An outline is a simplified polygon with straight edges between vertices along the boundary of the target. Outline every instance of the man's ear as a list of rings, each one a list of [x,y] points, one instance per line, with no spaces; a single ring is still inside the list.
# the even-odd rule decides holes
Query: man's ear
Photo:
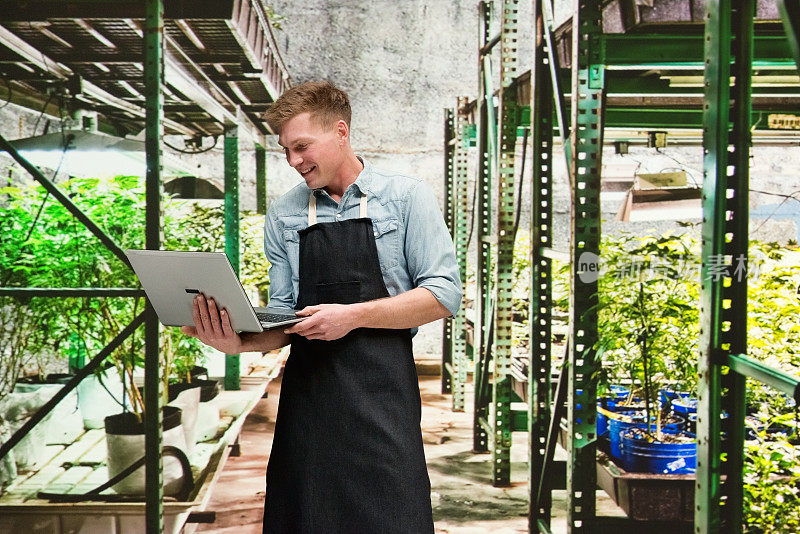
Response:
[[[344,120],[339,120],[336,125],[336,131],[337,137],[340,142],[349,139],[349,128],[347,124]]]

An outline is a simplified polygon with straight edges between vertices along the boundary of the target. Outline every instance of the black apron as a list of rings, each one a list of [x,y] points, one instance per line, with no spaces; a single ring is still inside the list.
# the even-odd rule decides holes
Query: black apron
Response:
[[[291,351],[284,369],[272,450],[269,458],[263,533],[433,533],[429,480],[424,455],[420,425],[421,401],[409,330],[359,328],[334,341],[309,340],[296,334],[292,336]],[[326,223],[316,223],[316,207],[313,193],[309,202],[309,228],[300,231],[298,310],[307,306],[328,303],[349,304],[389,297],[381,272],[372,222],[366,215],[366,198],[362,197],[360,218]]]

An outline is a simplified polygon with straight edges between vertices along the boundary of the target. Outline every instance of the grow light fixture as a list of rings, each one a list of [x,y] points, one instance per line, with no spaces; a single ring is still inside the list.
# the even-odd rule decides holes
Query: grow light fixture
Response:
[[[616,220],[627,222],[663,220],[679,220],[698,219],[702,218],[702,190],[695,186],[687,186],[686,172],[675,172],[637,175],[634,181],[634,185],[629,189],[617,214]]]
[[[74,176],[104,178],[119,175],[146,176],[146,160],[144,142],[139,140],[121,138],[101,133],[81,130],[66,130],[62,133],[54,133],[10,141],[21,155],[36,166],[51,169],[58,169],[61,174]],[[193,174],[190,168],[180,160],[167,154],[162,154],[162,169],[165,176],[180,176]]]

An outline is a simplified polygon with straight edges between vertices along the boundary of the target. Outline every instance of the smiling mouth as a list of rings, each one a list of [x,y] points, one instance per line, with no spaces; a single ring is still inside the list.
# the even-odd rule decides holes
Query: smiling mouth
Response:
[[[312,166],[312,167],[308,169],[304,172],[305,171],[297,171],[300,172],[301,176],[305,177],[314,170],[316,169],[316,166]]]

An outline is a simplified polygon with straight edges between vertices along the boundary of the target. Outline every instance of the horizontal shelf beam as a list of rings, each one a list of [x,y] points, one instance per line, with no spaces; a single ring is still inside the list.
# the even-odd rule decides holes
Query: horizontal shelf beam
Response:
[[[785,394],[792,396],[796,403],[800,403],[800,379],[777,369],[764,364],[744,354],[728,355],[728,364],[731,369],[740,374],[758,381],[771,387]]]
[[[682,66],[704,66],[704,41],[702,35],[633,34],[604,34],[602,38],[602,57],[606,65],[631,66],[643,66],[662,65],[668,69],[671,65]],[[793,62],[793,55],[786,36],[762,36],[754,38],[754,61],[782,62]]]

